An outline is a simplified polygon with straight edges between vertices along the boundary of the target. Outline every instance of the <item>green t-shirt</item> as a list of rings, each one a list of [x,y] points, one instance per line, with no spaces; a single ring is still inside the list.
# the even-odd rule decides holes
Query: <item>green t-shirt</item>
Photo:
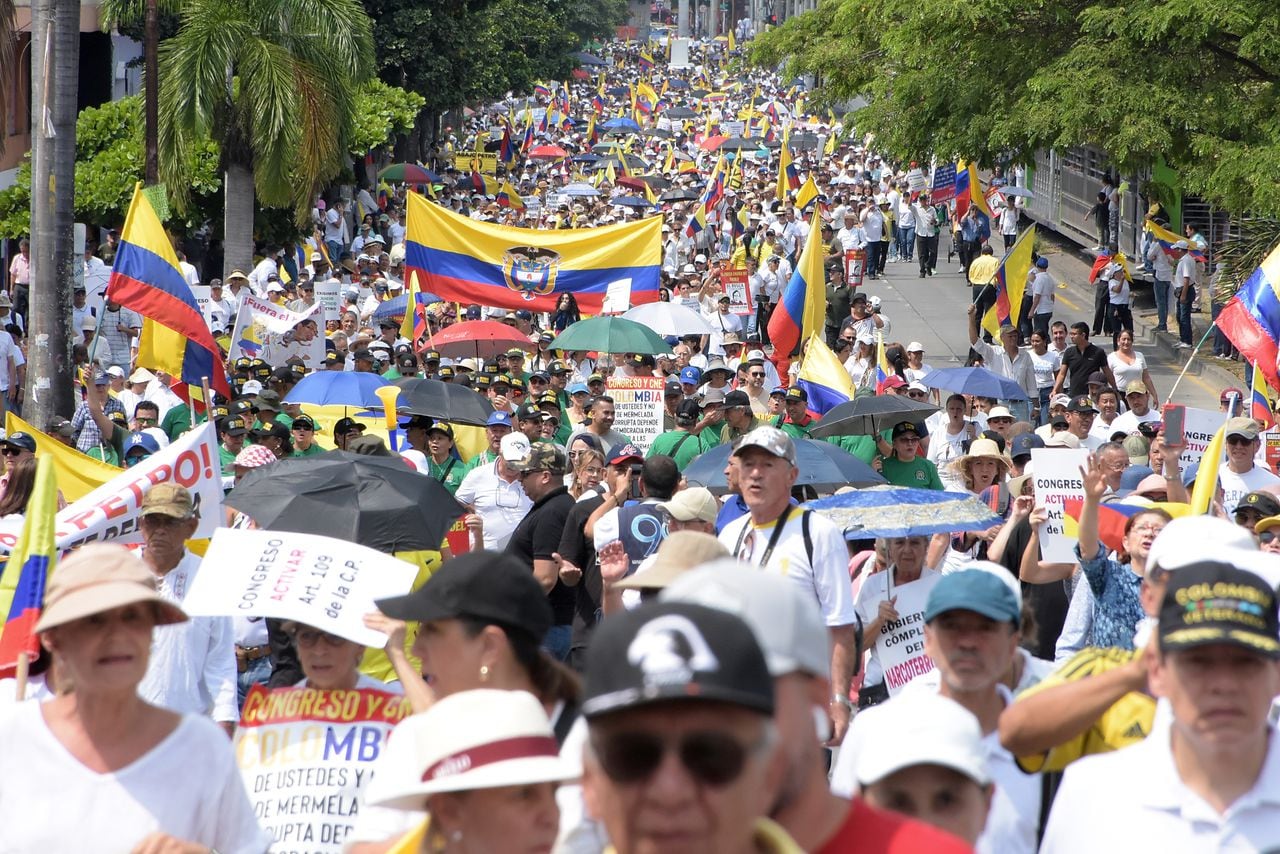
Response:
[[[808,425],[803,425],[787,420],[785,415],[780,415],[773,418],[772,425],[786,433],[794,439],[807,439],[812,438],[809,432]]]
[[[865,435],[842,435],[826,437],[825,440],[841,448],[869,465],[873,462],[878,453],[876,442],[873,437]]]
[[[652,443],[646,457],[650,458],[657,455],[667,455],[672,457],[676,463],[678,470],[683,471],[689,462],[713,446],[704,439],[685,430],[678,429],[660,434]]]
[[[486,449],[486,450],[477,454],[466,462],[464,474],[479,467],[492,463],[496,460],[496,454]]]
[[[324,453],[325,449],[321,447],[317,444],[313,443],[308,449],[304,450],[295,449],[292,454],[293,457],[306,457],[319,455]]]
[[[451,456],[442,464],[438,464],[428,455],[427,464],[430,476],[438,480],[452,495],[456,492],[469,469],[468,465],[456,458]]]
[[[234,475],[234,461],[237,455],[226,448],[223,444],[219,444],[219,452],[221,467],[221,472],[223,476],[230,476]]]
[[[895,458],[884,458],[882,462],[882,474],[889,483],[899,486],[943,491],[944,487],[940,480],[936,466],[924,457],[917,456],[910,462],[902,462]]]

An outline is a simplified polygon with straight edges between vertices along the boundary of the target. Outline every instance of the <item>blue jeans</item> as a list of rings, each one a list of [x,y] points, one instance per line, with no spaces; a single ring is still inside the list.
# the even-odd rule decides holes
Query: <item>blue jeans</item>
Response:
[[[1195,288],[1190,287],[1185,301],[1178,299],[1176,306],[1176,310],[1180,342],[1189,345],[1193,345],[1192,308],[1195,298]]]
[[[540,647],[547,652],[558,661],[563,662],[567,660],[570,652],[572,640],[572,625],[555,625],[547,632]]]
[[[272,665],[270,656],[266,656],[246,663],[246,671],[237,674],[238,704],[242,708],[248,692],[255,684],[265,685],[272,674]]]
[[[867,253],[865,270],[868,278],[875,278],[880,264],[881,248],[884,244],[878,241],[869,241],[866,247],[866,253]]]
[[[1167,331],[1167,326],[1169,302],[1169,297],[1171,286],[1171,282],[1153,279],[1153,291],[1156,303],[1158,322],[1157,331]]]
[[[1039,405],[1038,427],[1048,423],[1049,411],[1049,403],[1051,398],[1052,386],[1044,387],[1038,389]]]
[[[1237,355],[1234,345],[1226,335],[1215,326],[1214,335],[1214,355],[1233,358]],[[1214,301],[1211,309],[1213,321],[1216,321],[1225,304]],[[1250,366],[1246,365],[1246,371],[1251,370]]]
[[[907,261],[912,260],[913,256],[915,236],[915,231],[914,227],[908,227],[898,226],[897,230],[898,252],[900,258]]]
[[[344,247],[340,241],[325,241],[332,265],[338,265]]]

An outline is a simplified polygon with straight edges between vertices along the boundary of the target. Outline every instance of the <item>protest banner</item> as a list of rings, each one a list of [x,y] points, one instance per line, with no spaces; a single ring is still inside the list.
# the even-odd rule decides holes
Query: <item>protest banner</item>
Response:
[[[331,278],[321,281],[313,281],[316,302],[320,304],[323,308],[325,322],[338,321],[341,317],[341,304],[340,293],[342,286],[341,281],[335,278]]]
[[[1078,499],[1083,495],[1083,479],[1081,469],[1086,467],[1090,452],[1086,449],[1031,449],[1034,491],[1037,506],[1045,506],[1048,511],[1048,518],[1039,528],[1040,543],[1042,558],[1045,562],[1076,562],[1074,550],[1078,538],[1066,534],[1065,500]]]
[[[142,542],[139,526],[141,503],[154,485],[164,482],[175,482],[191,491],[199,523],[192,539],[208,538],[218,526],[223,524],[221,475],[215,426],[206,422],[133,467],[121,471],[113,478],[59,512],[56,518],[55,541],[57,549],[64,550],[90,542],[111,542],[129,545]],[[0,520],[0,549],[12,551],[21,529],[22,519]]]
[[[720,272],[721,292],[730,296],[730,313],[737,315],[750,315],[753,310],[750,299],[748,281],[749,277],[746,269],[731,269],[725,268]]]
[[[6,436],[18,432],[26,432],[35,439],[37,456],[53,458],[59,489],[65,500],[73,502],[80,499],[121,473],[122,469],[90,457],[39,430],[9,410],[5,415]]]
[[[891,696],[895,695],[910,681],[934,670],[932,659],[924,651],[924,612],[929,593],[937,579],[932,577],[893,587],[889,597],[894,599],[899,618],[881,625],[879,637],[875,639],[877,654],[885,676],[885,684]]]
[[[375,610],[374,600],[408,593],[415,577],[415,567],[401,560],[360,545],[328,537],[293,532],[220,528],[214,535],[204,558],[220,570],[198,575],[182,603],[185,610],[195,616],[271,617],[303,623],[367,646],[382,647],[387,637],[363,625],[363,616]]]
[[[474,151],[467,151],[453,155],[453,167],[464,173],[477,172],[492,175],[496,174],[498,161],[498,152],[488,152],[478,153]]]
[[[315,854],[339,854],[358,816],[361,796],[372,778],[374,763],[385,748],[394,726],[411,712],[409,701],[397,694],[373,689],[323,690],[301,687],[270,689],[258,684],[249,690],[233,743],[237,762],[259,825],[274,836],[273,852],[306,851]]]
[[[956,164],[948,162],[934,166],[932,185],[930,193],[930,201],[934,204],[939,204],[955,198]]]
[[[606,393],[615,401],[615,418],[613,429],[624,434],[646,453],[655,437],[663,431],[663,379],[659,377],[624,377],[610,376],[606,382]]]
[[[912,169],[907,173],[907,177],[909,188],[913,193],[918,193],[924,190],[928,186],[926,177],[921,169],[917,167]]]
[[[275,366],[283,365],[289,358],[296,356],[302,359],[308,368],[318,368],[324,360],[324,337],[318,334],[322,324],[321,316],[326,308],[318,301],[305,312],[296,312],[250,295],[245,295],[236,319],[228,362],[241,357],[260,358]],[[317,329],[313,331],[305,328],[299,329],[297,325],[308,319],[317,321]]]

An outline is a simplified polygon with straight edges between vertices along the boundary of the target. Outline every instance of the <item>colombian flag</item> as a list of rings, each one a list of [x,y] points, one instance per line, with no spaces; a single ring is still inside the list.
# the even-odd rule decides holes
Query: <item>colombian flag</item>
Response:
[[[143,315],[144,320],[137,361],[138,365],[166,372],[179,381],[195,389],[201,389],[202,379],[207,378],[212,389],[230,398],[231,394],[218,348],[179,266],[172,244],[150,203],[143,194],[139,183],[135,191],[121,236],[108,286],[107,298]]]
[[[425,336],[427,331],[425,313],[425,306],[421,301],[421,289],[418,282],[418,275],[416,271],[410,271],[409,276],[407,301],[405,314],[400,327],[400,335],[416,344]]]
[[[993,282],[996,292],[996,302],[982,318],[982,326],[994,336],[999,337],[999,328],[1004,325],[1018,326],[1028,272],[1031,267],[1031,258],[1035,234],[1035,225],[1031,225],[1019,237],[1014,245],[1001,261]]]
[[[14,675],[19,654],[26,653],[30,662],[39,654],[39,641],[34,632],[43,602],[46,583],[55,562],[55,517],[57,510],[57,486],[53,459],[41,455],[37,460],[37,470],[34,488],[27,506],[22,532],[0,578],[0,608],[7,616],[0,633],[0,677]]]
[[[1148,218],[1144,223],[1144,230],[1150,233],[1166,254],[1171,254],[1174,244],[1181,240],[1186,240],[1189,246],[1188,253],[1201,263],[1205,263],[1207,259],[1204,251],[1190,241],[1163,227]]]
[[[790,191],[799,189],[800,185],[798,173],[793,161],[789,146],[789,133],[784,135],[784,139],[780,152],[779,171],[776,189],[776,197],[778,201],[785,201]],[[815,221],[814,228],[819,226]]]
[[[1136,503],[1111,501],[1100,503],[1098,507],[1098,539],[1107,550],[1119,552],[1123,549],[1124,529],[1129,520],[1140,513],[1153,508],[1164,510],[1174,519],[1191,514],[1191,505],[1174,502],[1152,502]],[[1069,498],[1064,503],[1064,533],[1069,537],[1079,539],[1079,523],[1083,502],[1083,498]]]
[[[496,196],[496,203],[502,207],[507,207],[516,210],[522,210],[526,207],[522,198],[518,193],[514,186],[508,181],[503,181]]]
[[[789,358],[802,339],[822,333],[826,304],[823,265],[823,246],[820,236],[820,219],[815,211],[806,243],[791,277],[769,321],[768,334],[774,345],[774,353],[777,358]]]
[[[1255,363],[1251,383],[1251,408],[1250,417],[1262,424],[1265,430],[1275,426],[1275,420],[1264,375]]]
[[[966,166],[962,162],[956,166],[955,185],[955,215],[958,219],[964,216],[971,205],[977,209],[980,235],[984,240],[991,237],[990,225],[992,214],[983,195],[975,164],[971,163]]]
[[[1270,386],[1280,389],[1280,379],[1277,375],[1277,359],[1280,343],[1280,245],[1277,245],[1223,309],[1217,320],[1217,325],[1247,359],[1256,364]]]
[[[642,73],[647,73],[652,71],[655,65],[653,57],[648,53],[643,51],[639,53],[637,61],[639,67]]]
[[[808,411],[814,417],[819,417],[838,405],[853,399],[856,393],[850,376],[836,355],[816,334],[809,338],[805,354],[797,379],[797,384],[806,391],[808,398]]]
[[[419,273],[421,285],[445,300],[535,311],[553,311],[560,293],[573,293],[584,313],[600,314],[608,287],[629,285],[632,306],[658,300],[661,254],[661,217],[651,217],[637,222],[586,229],[538,230],[492,225],[461,217],[412,192],[409,196],[406,241],[406,267]]]

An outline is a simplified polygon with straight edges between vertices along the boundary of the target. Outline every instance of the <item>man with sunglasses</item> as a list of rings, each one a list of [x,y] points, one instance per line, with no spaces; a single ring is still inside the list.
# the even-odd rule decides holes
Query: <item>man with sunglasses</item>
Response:
[[[778,796],[778,733],[772,719],[775,709],[773,683],[759,644],[746,624],[733,614],[695,604],[656,602],[610,618],[598,629],[588,652],[583,712],[588,728],[583,784],[587,799],[601,819],[617,854],[705,852],[797,852],[801,850],[780,826],[765,817]]]
[[[1280,483],[1280,478],[1264,467],[1257,464],[1256,459],[1260,446],[1261,425],[1252,418],[1238,417],[1229,419],[1225,426],[1227,464],[1219,469],[1219,484],[1222,490],[1222,507],[1225,514],[1233,515],[1238,504],[1247,494],[1260,490],[1274,490]]]

